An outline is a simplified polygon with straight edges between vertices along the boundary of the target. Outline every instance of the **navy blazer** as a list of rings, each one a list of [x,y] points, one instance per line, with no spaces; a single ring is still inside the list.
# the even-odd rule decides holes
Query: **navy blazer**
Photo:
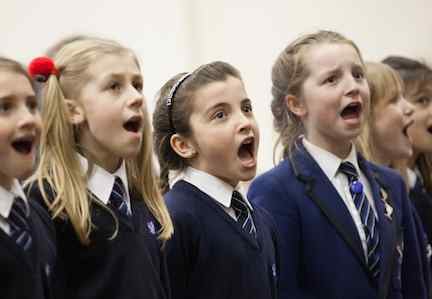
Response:
[[[381,239],[381,264],[378,286],[374,283],[366,264],[360,238],[357,229],[349,212],[337,191],[316,162],[300,142],[289,159],[285,159],[278,166],[255,179],[249,190],[249,198],[269,211],[273,216],[280,233],[280,254],[281,264],[279,280],[281,298],[360,299],[386,298],[391,299],[404,298],[426,298],[426,290],[420,275],[421,264],[417,238],[405,187],[402,178],[392,170],[375,165],[358,156],[359,166],[369,181],[379,220],[378,227]],[[394,208],[391,217],[385,216],[386,210],[383,197]]]

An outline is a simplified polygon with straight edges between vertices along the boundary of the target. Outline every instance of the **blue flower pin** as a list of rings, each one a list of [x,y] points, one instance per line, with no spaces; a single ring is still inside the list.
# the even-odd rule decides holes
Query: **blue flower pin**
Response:
[[[363,186],[361,182],[357,180],[353,182],[352,183],[350,187],[350,191],[353,193],[360,194],[363,192]]]

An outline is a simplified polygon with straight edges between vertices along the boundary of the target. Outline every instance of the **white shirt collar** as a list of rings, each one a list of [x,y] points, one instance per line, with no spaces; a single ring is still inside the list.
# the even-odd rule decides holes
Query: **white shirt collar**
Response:
[[[4,218],[8,218],[10,212],[15,198],[16,197],[18,196],[22,198],[26,204],[27,206],[27,199],[23,190],[18,180],[14,178],[11,190],[6,190],[4,187],[0,186],[0,215]]]
[[[116,176],[120,177],[124,186],[126,190],[126,200],[129,207],[130,205],[130,199],[129,195],[127,175],[126,168],[126,164],[124,160],[123,160],[119,168],[113,173],[107,171],[101,167],[96,164],[93,164],[92,172],[89,176],[87,184],[88,189],[100,200],[105,204],[108,204],[109,200]],[[88,160],[80,154],[78,154],[78,157],[84,172],[87,172],[88,168]]]
[[[334,178],[338,173],[338,169],[341,163],[347,161],[352,163],[357,171],[357,173],[360,173],[360,169],[358,165],[357,156],[356,150],[354,144],[352,144],[350,153],[345,159],[341,159],[332,153],[318,146],[313,144],[304,137],[302,140],[303,144],[307,150],[318,164],[328,178]]]
[[[207,194],[215,200],[222,205],[227,208],[231,208],[231,199],[233,191],[236,190],[241,193],[243,193],[235,188],[218,178],[208,173],[196,169],[191,167],[187,167],[182,175],[182,179],[191,184],[195,186],[202,191]],[[243,197],[251,210],[254,210],[244,194],[242,194]]]
[[[407,175],[409,188],[412,189],[414,188],[416,183],[417,179],[419,179],[416,171],[412,169],[408,168],[407,169]]]

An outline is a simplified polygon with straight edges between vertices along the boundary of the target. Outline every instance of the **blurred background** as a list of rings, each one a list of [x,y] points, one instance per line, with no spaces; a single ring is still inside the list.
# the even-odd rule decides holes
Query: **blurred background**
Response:
[[[1,0],[0,19],[1,55],[5,55],[27,64],[32,58],[43,53],[46,49],[63,37],[73,34],[89,34],[114,39],[131,48],[136,52],[142,63],[145,83],[144,92],[148,100],[149,113],[153,111],[156,92],[170,77],[179,72],[192,70],[201,64],[216,60],[223,60],[232,64],[242,72],[248,94],[253,101],[255,114],[261,129],[261,140],[258,173],[273,167],[273,145],[276,139],[272,127],[272,115],[270,109],[271,93],[270,70],[276,57],[290,41],[301,34],[323,29],[335,30],[354,40],[360,48],[366,60],[380,60],[390,54],[404,55],[432,63],[432,0],[365,0],[361,1],[349,0],[342,1],[330,0],[322,1],[264,0],[187,0],[153,1],[144,0],[100,1],[79,0],[69,1],[35,0],[31,1],[17,0],[11,1]]]

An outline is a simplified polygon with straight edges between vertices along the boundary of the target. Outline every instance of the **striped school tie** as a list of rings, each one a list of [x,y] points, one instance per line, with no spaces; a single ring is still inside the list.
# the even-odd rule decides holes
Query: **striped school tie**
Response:
[[[120,216],[124,217],[128,220],[130,218],[131,214],[127,206],[126,200],[125,198],[126,194],[123,183],[122,182],[120,178],[116,176],[112,191],[109,200],[112,206],[119,212]]]
[[[10,236],[16,243],[19,246],[25,251],[27,251],[31,248],[32,242],[32,238],[29,225],[28,218],[29,214],[29,210],[24,201],[21,197],[15,197],[10,213],[7,220],[10,226]]]
[[[244,200],[241,194],[237,191],[233,191],[231,201],[231,206],[234,210],[237,222],[241,225],[244,230],[250,234],[255,238],[256,238],[256,229],[252,216],[250,208],[248,206]]]
[[[366,238],[367,248],[367,263],[369,270],[374,278],[378,277],[380,273],[380,254],[379,250],[380,242],[380,238],[377,226],[377,220],[374,212],[359,180],[359,177],[357,171],[352,163],[348,162],[343,162],[338,169],[347,176],[349,182],[350,192],[361,219]]]

